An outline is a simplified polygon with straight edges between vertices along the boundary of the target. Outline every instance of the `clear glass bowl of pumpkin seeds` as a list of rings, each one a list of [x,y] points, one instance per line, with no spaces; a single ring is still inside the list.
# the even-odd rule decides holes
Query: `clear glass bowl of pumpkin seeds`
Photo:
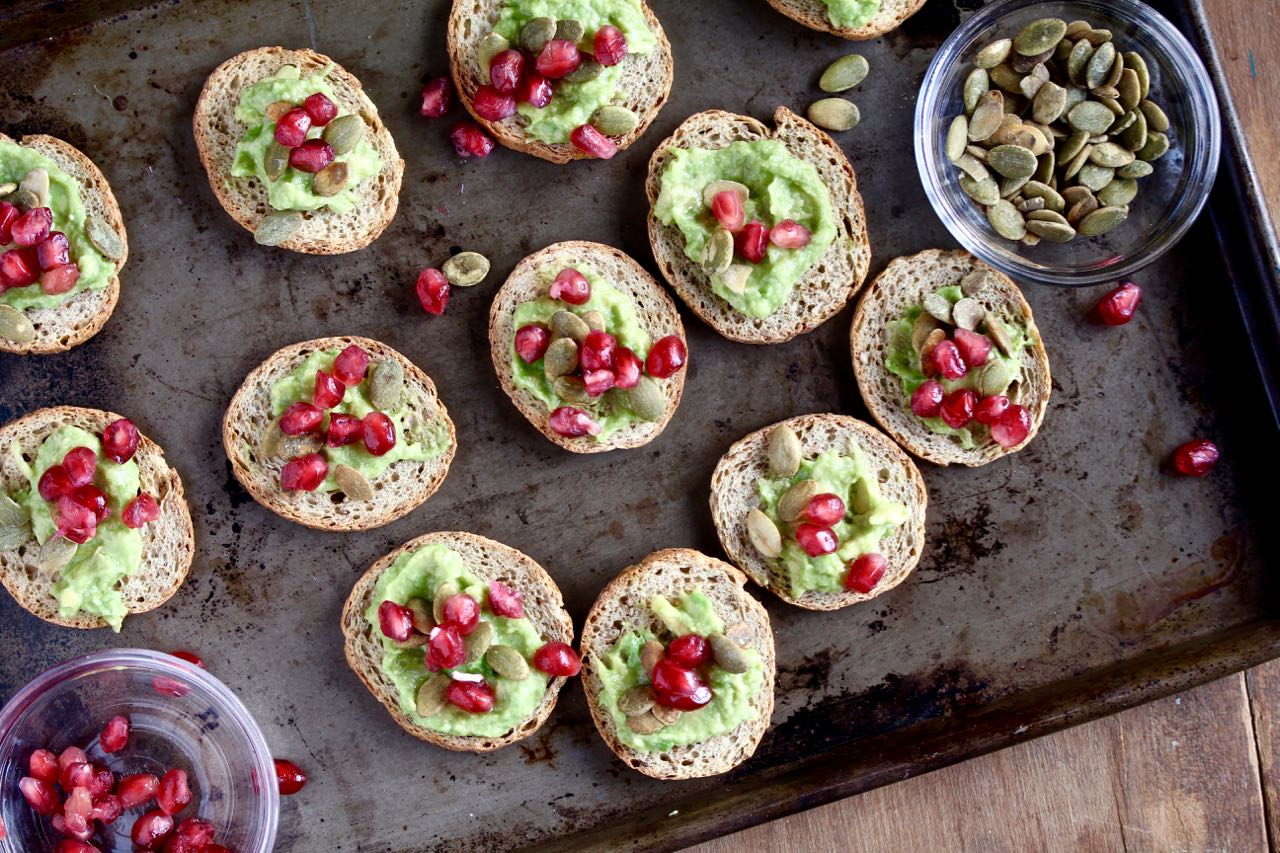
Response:
[[[932,206],[957,241],[975,255],[1019,281],[1080,287],[1124,278],[1161,255],[1183,236],[1203,208],[1216,173],[1221,141],[1220,115],[1210,76],[1189,43],[1167,19],[1139,0],[1080,0],[1073,2],[1002,0],[975,13],[944,42],[925,75],[914,119],[917,165]]]

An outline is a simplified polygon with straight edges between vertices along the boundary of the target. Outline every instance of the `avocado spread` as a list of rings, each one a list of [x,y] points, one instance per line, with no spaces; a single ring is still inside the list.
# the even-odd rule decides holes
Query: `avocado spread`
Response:
[[[549,677],[531,666],[528,677],[520,681],[498,676],[483,659],[465,663],[455,669],[441,671],[480,674],[496,693],[494,708],[486,713],[473,714],[448,704],[437,714],[424,718],[416,713],[416,693],[431,674],[425,667],[423,647],[398,649],[393,641],[381,634],[378,607],[388,599],[403,605],[415,596],[431,602],[439,585],[451,583],[481,604],[481,620],[491,623],[494,630],[493,643],[513,647],[528,660],[545,643],[528,617],[516,619],[494,615],[488,606],[487,585],[469,572],[461,556],[443,544],[433,543],[402,554],[379,576],[366,618],[383,644],[382,670],[395,686],[402,710],[418,725],[447,735],[500,737],[528,718],[542,700]]]
[[[657,636],[646,627],[633,629],[622,635],[603,656],[593,656],[593,667],[601,682],[598,704],[614,717],[617,739],[636,751],[650,753],[701,742],[732,731],[752,714],[751,700],[763,684],[763,664],[756,650],[745,649],[750,664],[746,672],[734,674],[712,665],[706,682],[713,692],[713,699],[700,709],[683,712],[676,722],[650,734],[638,734],[628,727],[625,714],[618,706],[619,698],[633,687],[650,683],[639,658],[642,647],[649,640],[667,641],[677,636],[692,633],[704,636],[725,631],[723,622],[715,613],[710,599],[697,589],[685,594],[677,603],[657,594],[649,601],[649,607],[665,629],[667,636]]]
[[[746,186],[751,193],[745,204],[746,222],[759,218],[769,228],[785,219],[791,219],[811,230],[812,238],[802,249],[783,249],[769,243],[763,262],[753,265],[743,293],[731,291],[720,276],[712,276],[712,290],[736,309],[749,317],[764,318],[775,312],[789,297],[795,284],[826,251],[838,235],[829,191],[813,165],[789,154],[784,144],[776,140],[737,141],[721,149],[676,149],[662,174],[661,190],[653,211],[661,223],[676,226],[684,236],[686,257],[700,263],[705,243],[719,226],[702,196],[706,186],[718,180],[733,180]]]
[[[761,478],[757,484],[761,504],[760,508],[781,530],[785,526],[778,514],[778,502],[791,485],[810,478],[819,484],[819,494],[831,493],[841,498],[847,508],[844,518],[831,527],[840,543],[835,553],[810,558],[792,536],[784,536],[782,553],[779,559],[787,570],[792,595],[798,597],[809,591],[841,592],[849,563],[864,554],[876,552],[880,542],[909,519],[909,510],[905,505],[888,499],[881,494],[876,474],[870,467],[860,448],[851,443],[846,454],[832,448],[822,452],[814,459],[802,460],[797,473],[789,479]]]
[[[829,20],[834,26],[842,28],[858,28],[866,25],[881,8],[881,0],[825,0]]]
[[[448,439],[446,431],[437,419],[425,424],[414,414],[412,423],[408,423],[411,413],[403,403],[395,410],[383,412],[395,423],[396,445],[381,457],[369,453],[361,441],[339,447],[324,446],[321,451],[329,467],[329,472],[319,491],[335,491],[339,489],[334,473],[335,466],[343,464],[355,469],[372,482],[395,462],[404,460],[425,461],[436,457],[444,450]],[[331,372],[339,350],[312,352],[289,374],[271,385],[272,414],[278,418],[292,404],[299,401],[311,402],[314,390],[316,372],[321,369]],[[375,410],[370,399],[370,378],[374,366],[372,362],[365,380],[357,386],[347,388],[341,402],[327,413],[321,427],[327,431],[329,412],[349,414],[361,418]]]
[[[79,277],[72,289],[62,294],[45,294],[38,284],[5,290],[0,295],[0,304],[7,304],[18,310],[51,308],[85,290],[102,290],[108,286],[115,271],[115,265],[100,254],[85,234],[86,211],[81,200],[79,184],[76,179],[58,167],[54,161],[35,151],[12,142],[0,141],[0,184],[19,183],[32,169],[44,168],[49,174],[49,191],[48,204],[53,216],[52,231],[64,232],[69,242],[71,259],[79,268]]]
[[[912,332],[915,321],[924,310],[922,306],[914,306],[901,318],[890,325],[890,343],[885,368],[891,373],[899,377],[902,383],[907,404],[918,387],[926,381],[921,362],[921,354],[915,350],[912,341]],[[1019,357],[1007,355],[994,345],[983,367],[985,372],[998,372],[1007,379],[996,393],[1003,394],[1021,377],[1021,363]],[[979,443],[974,430],[988,430],[976,421],[957,429],[949,426],[939,417],[920,419],[931,432],[952,437],[965,449],[972,449]],[[1021,324],[988,314],[985,323],[1000,323],[1012,345],[1010,350],[1015,354],[1032,344],[1026,330]],[[971,370],[957,381],[936,377],[948,394],[957,389],[970,389],[982,397],[979,387],[979,371]],[[941,287],[937,292],[954,305],[964,296],[959,286]]]
[[[332,196],[322,196],[313,192],[313,175],[288,167],[275,182],[268,178],[265,165],[268,150],[274,141],[275,123],[266,114],[267,106],[282,101],[300,106],[311,94],[322,93],[341,108],[341,102],[325,78],[329,68],[317,75],[302,77],[297,66],[285,65],[275,74],[250,86],[242,93],[235,109],[235,117],[248,128],[237,146],[231,174],[236,177],[256,177],[266,188],[270,205],[276,210],[313,211],[325,207],[336,213],[347,213],[355,207],[357,199],[356,186],[381,172],[383,164],[380,155],[367,139],[362,139],[351,151],[335,156],[335,162],[344,162],[348,168],[348,180],[345,187]],[[313,126],[307,133],[308,139],[320,138],[325,128]],[[340,109],[338,117],[349,114]]]
[[[87,447],[99,455],[94,484],[106,493],[111,515],[97,526],[96,535],[86,543],[76,546],[70,561],[58,571],[59,578],[52,588],[61,618],[72,618],[83,612],[100,617],[118,632],[128,611],[117,584],[140,567],[143,550],[141,531],[126,527],[120,517],[125,505],[140,493],[140,477],[137,463],[131,459],[121,465],[102,455],[102,446],[98,436],[70,425],[60,427],[43,440],[32,465],[28,465],[16,441],[10,447],[11,458],[26,476],[30,486],[11,497],[28,511],[34,537],[42,546],[56,534],[55,505],[45,501],[38,492],[39,478],[51,467],[60,463],[68,452],[77,447]]]
[[[648,54],[655,49],[658,41],[648,25],[639,0],[507,0],[493,29],[514,45],[518,44],[520,31],[530,19],[546,16],[558,20],[577,20],[585,31],[579,47],[586,52],[594,52],[593,41],[596,30],[607,23],[616,27],[625,35],[628,54]],[[577,83],[563,78],[555,82],[554,96],[548,105],[540,109],[526,103],[519,104],[518,111],[529,123],[522,130],[532,138],[548,144],[568,142],[570,131],[589,122],[598,107],[613,103],[618,96],[624,62],[604,69],[593,79]]]

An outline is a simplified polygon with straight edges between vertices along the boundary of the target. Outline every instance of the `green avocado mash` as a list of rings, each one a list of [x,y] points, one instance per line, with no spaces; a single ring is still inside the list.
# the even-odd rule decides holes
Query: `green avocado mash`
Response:
[[[344,464],[358,471],[372,482],[393,463],[404,460],[426,461],[436,457],[446,448],[447,432],[437,419],[425,424],[407,424],[408,409],[402,404],[398,410],[385,412],[395,424],[396,445],[382,456],[373,456],[360,441],[341,447],[331,447],[326,444],[321,451],[329,466],[329,474],[318,490],[335,492],[338,488],[334,473],[337,465]],[[272,414],[278,418],[292,404],[299,401],[311,402],[314,391],[316,371],[321,369],[331,372],[339,350],[312,352],[292,373],[271,384]],[[359,385],[347,388],[341,402],[330,411],[363,417],[374,409],[369,397],[369,378]],[[376,362],[371,362],[367,376],[371,375]],[[327,414],[323,426],[327,429]]]
[[[825,0],[829,19],[832,24],[841,28],[858,28],[866,25],[881,8],[881,0]]]
[[[58,167],[55,162],[35,151],[12,142],[0,141],[0,184],[20,182],[33,168],[44,168],[49,174],[49,206],[53,215],[52,230],[63,232],[69,241],[72,261],[78,265],[80,274],[75,286],[67,293],[50,295],[44,293],[39,284],[5,290],[0,296],[0,303],[9,305],[19,310],[51,308],[85,290],[101,290],[107,287],[115,271],[115,265],[100,254],[87,237],[84,231],[86,212],[81,200],[79,184],[76,179]]]
[[[859,447],[850,442],[847,454],[834,449],[825,450],[814,459],[802,461],[794,477],[787,479],[761,478],[757,484],[762,510],[782,531],[785,525],[778,516],[777,505],[782,496],[792,485],[806,479],[818,481],[821,494],[832,493],[841,498],[846,507],[846,516],[832,527],[839,541],[837,552],[810,558],[792,536],[783,536],[783,551],[779,558],[787,570],[792,595],[798,597],[809,591],[838,592],[843,590],[843,582],[849,563],[863,554],[875,552],[880,542],[910,518],[907,506],[882,496],[877,478]]]
[[[723,631],[725,626],[714,610],[710,599],[699,590],[684,595],[677,603],[655,595],[648,604],[671,636],[657,637],[648,628],[634,629],[622,635],[603,656],[593,656],[593,667],[601,682],[599,706],[614,716],[617,739],[637,751],[651,753],[700,742],[732,731],[752,714],[750,700],[761,688],[763,681],[763,664],[756,650],[746,649],[750,664],[746,672],[734,675],[712,664],[706,680],[713,693],[712,701],[698,710],[683,712],[675,723],[648,735],[637,734],[628,727],[625,714],[618,707],[619,698],[629,689],[650,682],[640,662],[640,652],[645,642],[654,639],[665,641],[684,634],[695,633],[705,636]]]
[[[584,34],[580,48],[594,52],[593,41],[596,30],[607,23],[617,27],[626,38],[628,54],[648,54],[655,49],[658,41],[648,25],[639,0],[507,0],[493,29],[513,44],[518,44],[520,31],[529,20],[539,17],[578,21],[583,25]],[[603,69],[595,79],[582,82],[556,81],[554,96],[550,104],[540,109],[522,102],[517,110],[528,122],[523,131],[535,140],[550,144],[567,142],[572,129],[589,122],[597,108],[615,102],[624,63]]]
[[[912,326],[924,309],[915,305],[902,318],[890,325],[890,342],[885,368],[901,379],[908,408],[912,394],[926,380],[921,363],[921,354],[915,351],[912,341]],[[957,429],[950,427],[939,417],[920,419],[930,431],[940,435],[952,436],[965,449],[973,449],[978,443],[974,430],[987,431],[986,427],[975,421],[964,427]],[[1010,386],[1020,378],[1020,358],[1005,355],[998,347],[992,346],[986,365],[999,365],[1011,378],[999,393],[1005,394]],[[1000,322],[1013,345],[1015,354],[1032,343],[1022,325],[989,316],[986,322]],[[972,370],[958,380],[937,379],[948,393],[957,389],[967,388],[978,393],[978,373]],[[937,292],[954,304],[964,297],[959,286],[941,287]]]
[[[357,200],[356,186],[381,172],[383,164],[380,155],[367,139],[363,139],[349,152],[335,156],[335,162],[346,162],[349,172],[348,181],[345,187],[332,196],[324,197],[312,192],[313,175],[289,168],[274,182],[268,178],[265,169],[265,158],[274,138],[275,124],[264,112],[274,102],[285,101],[300,106],[307,97],[318,92],[324,94],[341,108],[341,102],[324,78],[328,71],[302,78],[298,67],[285,65],[275,74],[250,86],[242,93],[235,110],[235,117],[248,128],[238,144],[231,174],[236,177],[256,177],[267,189],[269,204],[276,210],[313,211],[325,207],[336,213],[346,213],[354,208]],[[312,127],[307,138],[319,138],[323,131],[323,127]],[[349,114],[340,110],[339,116]]]
[[[510,646],[530,660],[543,641],[529,618],[513,619],[495,615],[487,608],[487,584],[470,574],[461,556],[443,544],[430,544],[400,555],[379,577],[366,618],[383,643],[382,669],[395,686],[401,707],[418,725],[449,735],[496,737],[502,736],[531,715],[545,693],[548,677],[531,665],[529,676],[521,681],[500,677],[482,660],[469,662],[449,672],[481,673],[489,685],[495,688],[496,700],[493,709],[487,713],[473,714],[448,704],[437,714],[423,719],[416,712],[416,693],[431,674],[425,667],[423,648],[399,649],[379,631],[378,607],[388,599],[403,605],[416,596],[431,602],[439,585],[451,582],[482,605],[481,619],[492,624],[495,632],[493,643]]]
[[[121,511],[140,491],[139,468],[133,460],[120,465],[103,456],[99,437],[75,426],[62,426],[49,435],[38,450],[34,465],[28,465],[16,441],[10,448],[11,457],[28,479],[30,487],[14,495],[13,499],[28,510],[35,539],[43,546],[56,532],[55,506],[41,498],[38,489],[39,478],[53,465],[61,463],[67,452],[77,447],[87,447],[99,455],[94,483],[107,494],[111,515],[97,527],[96,535],[84,544],[78,545],[69,563],[59,570],[59,578],[51,590],[59,605],[59,616],[69,619],[82,612],[99,616],[118,632],[128,611],[117,584],[140,567],[143,550],[142,532],[126,527],[120,519]]]
[[[719,180],[733,180],[746,186],[751,194],[745,205],[746,221],[759,218],[768,228],[785,219],[793,219],[813,232],[810,244],[798,249],[781,249],[769,243],[764,260],[753,268],[743,293],[734,293],[719,276],[712,277],[712,290],[739,311],[751,317],[764,318],[776,311],[790,296],[794,286],[835,240],[837,232],[829,191],[813,165],[789,154],[784,144],[776,140],[738,141],[720,149],[676,149],[662,174],[660,194],[653,210],[660,222],[678,227],[685,239],[685,255],[700,263],[704,246],[718,225],[702,196],[705,186]]]
[[[547,297],[531,300],[518,306],[513,317],[513,328],[517,330],[532,323],[550,324],[551,317],[559,310],[570,310],[580,315],[593,310],[604,315],[607,332],[616,337],[621,345],[630,349],[643,361],[647,355],[650,344],[649,336],[639,321],[634,302],[588,267],[579,264],[576,268],[591,284],[591,298],[583,305],[575,306]],[[545,404],[549,411],[563,405],[570,405],[588,412],[602,429],[596,441],[604,441],[614,432],[632,423],[636,417],[627,406],[625,393],[617,389],[608,391],[591,404],[564,401],[557,397],[550,381],[546,378],[542,358],[528,365],[516,352],[513,338],[511,354],[512,375],[516,385],[532,394]],[[547,284],[560,270],[548,271]]]

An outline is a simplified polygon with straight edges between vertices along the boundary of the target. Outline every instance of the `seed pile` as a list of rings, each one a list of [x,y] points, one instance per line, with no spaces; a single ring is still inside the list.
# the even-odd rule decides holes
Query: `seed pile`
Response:
[[[650,683],[633,686],[619,697],[618,706],[625,716],[627,728],[639,735],[651,734],[676,723],[684,712],[701,709],[714,698],[709,676],[713,666],[734,675],[744,673],[750,668],[750,659],[746,653],[750,643],[750,628],[744,623],[736,623],[727,627],[724,632],[710,635],[686,634],[675,637],[665,644],[656,639],[650,639],[641,647],[640,658],[641,666]]]
[[[807,118],[816,125],[830,131],[844,131],[855,127],[860,121],[860,111],[856,104],[844,98],[830,97],[814,101],[807,110]],[[819,87],[825,92],[834,94],[844,92],[860,84],[869,73],[869,62],[859,54],[849,54],[834,61],[824,72],[819,81]]]

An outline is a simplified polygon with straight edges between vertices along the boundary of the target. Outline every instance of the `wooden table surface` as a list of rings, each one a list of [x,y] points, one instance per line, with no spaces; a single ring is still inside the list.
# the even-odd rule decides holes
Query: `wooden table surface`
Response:
[[[738,853],[743,850],[832,851],[1100,851],[1119,850],[1256,851],[1280,849],[1280,660],[1179,695],[695,847],[692,853]],[[1275,222],[1280,223],[1280,129],[1280,1],[1204,0],[1245,132],[1256,154],[1254,164]]]

